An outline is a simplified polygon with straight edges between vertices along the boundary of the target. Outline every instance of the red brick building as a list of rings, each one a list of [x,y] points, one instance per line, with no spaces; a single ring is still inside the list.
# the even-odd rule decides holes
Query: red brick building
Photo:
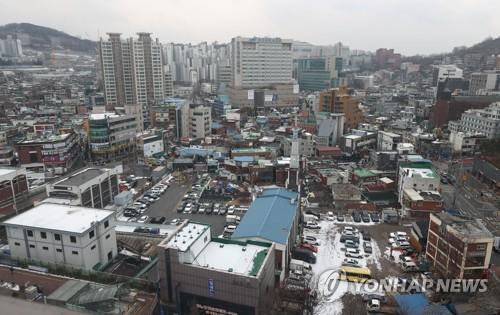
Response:
[[[441,127],[446,124],[451,120],[459,120],[464,112],[469,109],[481,109],[486,107],[497,100],[498,100],[498,96],[451,96],[451,99],[437,99],[433,107],[431,114],[431,122],[433,127]]]
[[[435,214],[431,213],[430,218],[426,249],[426,257],[434,268],[444,276],[448,278],[456,278],[477,279],[484,278],[488,273],[493,245],[493,236],[479,219],[459,217],[451,215],[445,212]]]
[[[82,149],[79,144],[78,137],[74,132],[60,135],[53,135],[46,137],[39,137],[31,140],[25,139],[14,145],[18,153],[20,165],[32,165],[41,164],[50,169],[53,168],[59,168],[59,172],[63,173],[69,170],[77,160]]]
[[[417,191],[411,188],[408,188],[403,190],[402,206],[404,211],[408,216],[422,218],[427,218],[430,213],[437,213],[443,211],[444,207],[444,202],[439,192],[433,191]]]
[[[28,184],[25,169],[5,168],[0,168],[0,215],[7,215],[14,214],[18,208],[18,203],[26,199],[28,192]]]

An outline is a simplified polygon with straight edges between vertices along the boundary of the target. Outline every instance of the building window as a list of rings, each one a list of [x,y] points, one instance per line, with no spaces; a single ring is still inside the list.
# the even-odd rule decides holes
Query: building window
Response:
[[[35,248],[35,245],[31,244],[28,246],[31,248]]]
[[[46,232],[40,232],[41,237],[42,239],[46,239],[47,237]]]
[[[33,231],[31,230],[27,230],[27,233],[28,237],[33,237]]]
[[[91,250],[94,250],[96,247],[96,245],[93,245],[91,248]]]
[[[74,255],[78,255],[78,251],[72,251],[73,256]]]
[[[109,226],[109,222],[107,219],[104,223],[104,227],[107,228]]]
[[[486,249],[486,245],[484,244],[479,244],[481,245],[477,245],[477,250],[485,250]]]
[[[108,234],[107,236],[106,234],[106,239],[109,239],[110,238],[110,234]]]
[[[58,241],[62,240],[61,239],[60,234],[54,234],[54,239]]]
[[[19,242],[15,242],[14,245],[16,246],[20,246],[20,243]]]
[[[57,248],[56,251],[57,252],[62,252],[62,249],[61,248]]]
[[[76,243],[76,236],[70,236],[70,242],[72,243]]]
[[[90,239],[94,237],[95,235],[95,230],[93,230],[89,232],[89,237]]]
[[[41,248],[43,248],[43,250],[47,250],[47,252],[49,248],[45,246]]]

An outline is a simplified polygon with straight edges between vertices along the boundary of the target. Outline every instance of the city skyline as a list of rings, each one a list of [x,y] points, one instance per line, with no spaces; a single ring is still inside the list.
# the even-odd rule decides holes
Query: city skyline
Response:
[[[227,44],[235,36],[263,36],[287,38],[317,45],[329,45],[340,41],[354,49],[374,51],[381,47],[393,48],[405,55],[442,53],[451,51],[454,47],[472,45],[490,36],[497,38],[500,22],[494,15],[500,10],[500,3],[488,0],[473,1],[419,1],[418,7],[407,3],[384,0],[375,2],[359,1],[354,3],[320,0],[312,4],[304,0],[284,1],[267,1],[261,0],[248,2],[219,0],[208,5],[200,0],[174,1],[145,0],[140,2],[111,0],[106,2],[84,1],[63,2],[59,0],[49,0],[42,3],[22,1],[4,2],[0,18],[4,24],[26,22],[54,28],[79,37],[97,40],[108,32],[121,32],[124,37],[135,36],[136,32],[149,31],[162,42],[193,43],[219,41]]]

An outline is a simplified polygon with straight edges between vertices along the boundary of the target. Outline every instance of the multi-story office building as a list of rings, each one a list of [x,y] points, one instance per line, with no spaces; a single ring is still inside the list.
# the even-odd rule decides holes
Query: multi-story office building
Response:
[[[14,168],[0,168],[0,215],[9,215],[16,212],[19,208],[18,203],[26,199],[28,194],[28,183],[26,175],[26,170],[22,168],[18,169]]]
[[[345,118],[343,113],[329,113],[327,119],[322,120],[319,124],[317,135],[315,136],[315,140],[318,146],[336,146],[340,144],[340,140],[344,133],[344,124]]]
[[[330,89],[321,93],[320,92],[319,109],[320,112],[343,113],[345,118],[344,129],[345,131],[356,128],[363,120],[363,114],[359,106],[359,101],[356,97],[349,95],[347,87],[343,86],[342,87]]]
[[[25,259],[46,263],[62,265],[69,267],[85,269],[89,270],[98,268],[112,260],[117,254],[116,238],[114,229],[115,225],[114,213],[111,211],[45,203],[37,206],[4,222],[12,258]]]
[[[291,51],[292,41],[278,38],[256,38],[258,37],[249,38],[237,37],[232,39],[231,43],[232,79],[232,85],[235,87],[245,87],[249,88],[256,87],[262,87],[279,83],[286,84],[292,82],[292,56]]]
[[[437,86],[438,83],[447,80],[445,79],[463,78],[463,70],[455,65],[451,64],[452,65],[442,65],[434,66],[433,73],[433,86]]]
[[[211,134],[211,126],[212,122],[211,113],[211,107],[199,105],[191,105],[189,109],[189,137],[193,139],[203,139]]]
[[[500,71],[488,71],[484,72],[472,73],[470,78],[469,93],[472,95],[481,95],[488,94],[496,90],[496,93],[500,93],[499,88],[500,90]]]
[[[332,77],[327,62],[325,58],[307,58],[295,60],[297,67],[297,80],[299,84],[300,89],[304,91],[321,91],[331,87],[331,81]]]
[[[113,168],[88,168],[78,172],[63,179],[56,181],[55,183],[46,185],[46,190],[48,198],[47,202],[78,206],[82,206],[90,208],[103,208],[110,204],[113,204],[114,198],[119,192],[118,179],[118,175],[122,173],[122,166],[118,165]]]
[[[57,174],[62,174],[70,170],[73,165],[78,159],[80,156],[81,150],[77,134],[73,132],[59,135],[39,136],[32,139],[25,139],[15,144],[15,147],[19,157],[20,164],[28,168],[38,166],[49,170]]]
[[[273,106],[293,106],[298,104],[298,86],[294,87],[292,74],[293,70],[292,57],[292,41],[278,38],[249,38],[237,37],[232,39],[231,44],[231,85],[228,94],[231,99],[232,103],[235,107],[250,107],[254,106],[258,107]]]
[[[178,230],[160,243],[157,247],[160,249],[158,267],[160,278],[161,301],[182,314],[204,313],[231,314],[262,314],[272,306],[274,294],[275,256],[274,245],[270,242],[249,240],[245,241],[231,240],[211,237],[210,226],[186,221],[180,226]]]
[[[165,77],[162,59],[161,45],[157,39],[153,41],[149,33],[138,33],[138,39],[130,38],[126,40],[122,40],[119,33],[108,33],[109,39],[105,40],[101,39],[98,44],[101,70],[105,93],[106,102],[109,107],[138,104],[143,107],[144,122],[148,125],[149,119],[149,107],[155,100],[159,100],[165,98]]]
[[[454,216],[446,212],[435,213],[429,215],[430,217],[426,249],[426,257],[432,265],[444,276],[448,278],[461,279],[480,279],[485,278],[487,272],[490,267],[490,262],[493,245],[493,236],[490,232],[479,219]]]
[[[101,113],[97,114],[90,114],[88,119],[89,131],[88,139],[90,148],[90,153],[94,159],[102,159],[107,160],[127,157],[135,152],[135,137],[137,129],[137,117],[130,115],[120,115],[113,113]]]

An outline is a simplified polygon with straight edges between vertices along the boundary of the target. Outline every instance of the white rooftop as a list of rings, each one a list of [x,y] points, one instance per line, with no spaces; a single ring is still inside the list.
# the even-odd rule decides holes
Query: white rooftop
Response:
[[[94,113],[90,114],[90,119],[97,120],[108,118],[116,118],[121,116],[111,112],[105,112],[107,113]]]
[[[204,224],[194,223],[190,222],[179,230],[172,239],[168,242],[167,246],[172,248],[176,248],[181,251],[186,251],[191,245],[191,244],[195,242],[197,238],[196,236],[201,235],[205,230],[209,228],[209,226]]]
[[[393,183],[394,181],[387,177],[383,177],[379,179],[382,183],[387,184]]]
[[[412,188],[408,188],[404,189],[405,194],[413,201],[423,201],[424,199],[417,191]]]
[[[10,175],[11,174],[16,172],[16,169],[8,168],[0,168],[0,176]]]
[[[197,257],[194,263],[206,268],[228,271],[241,274],[249,275],[254,267],[254,263],[260,263],[255,258],[259,252],[267,250],[269,249],[265,247],[251,244],[247,244],[244,246],[237,244],[230,244],[211,241],[201,252]],[[260,269],[260,264],[258,268]]]
[[[75,233],[82,233],[90,229],[93,222],[102,220],[113,214],[112,211],[90,208],[75,206],[71,206],[56,204],[42,203],[32,209],[18,215],[4,222],[5,225],[12,225],[27,226],[35,228],[60,231]]]
[[[411,177],[418,176],[422,178],[436,178],[436,175],[432,169],[422,168],[403,168],[403,172],[407,172],[407,177]]]

